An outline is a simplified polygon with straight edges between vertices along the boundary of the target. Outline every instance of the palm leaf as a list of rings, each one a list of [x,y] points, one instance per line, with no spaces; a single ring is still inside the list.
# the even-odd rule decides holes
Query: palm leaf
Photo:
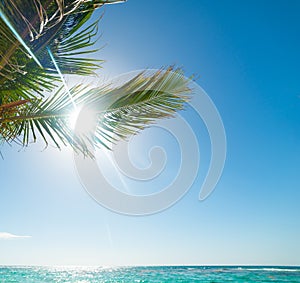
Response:
[[[188,87],[189,80],[185,79],[181,71],[169,69],[165,71],[160,71],[150,75],[142,73],[123,85],[113,88],[110,85],[102,87],[92,88],[86,91],[85,88],[78,86],[72,88],[70,92],[75,102],[79,108],[85,107],[93,110],[95,114],[96,127],[93,131],[87,132],[73,131],[69,125],[68,120],[73,110],[73,106],[67,93],[61,88],[50,98],[43,101],[36,100],[22,105],[13,115],[2,115],[0,122],[2,132],[0,134],[6,141],[11,141],[19,137],[25,147],[32,140],[34,142],[39,134],[48,145],[48,139],[53,141],[56,146],[60,148],[62,144],[71,146],[75,151],[91,156],[89,149],[89,145],[110,147],[111,142],[117,139],[124,138],[136,133],[144,128],[158,119],[171,117],[177,111],[183,108],[184,104],[188,99],[190,90]]]
[[[80,55],[96,52],[95,49],[87,49],[93,45],[95,36],[97,31],[97,22],[80,31],[81,27],[90,17],[95,9],[104,5],[119,2],[114,0],[95,0],[91,1],[85,0],[30,0],[26,1],[16,0],[2,0],[0,3],[0,14],[5,12],[5,17],[9,19],[11,25],[15,30],[23,39],[27,47],[32,50],[44,68],[43,69],[37,68],[36,64],[23,46],[16,38],[14,33],[4,22],[0,17],[0,97],[9,96],[10,101],[33,98],[37,95],[42,96],[45,91],[50,91],[55,87],[58,76],[54,68],[52,60],[46,50],[47,45],[52,50],[55,60],[57,60],[62,72],[68,74],[89,75],[94,74],[94,71],[100,67],[101,60],[81,58]]]

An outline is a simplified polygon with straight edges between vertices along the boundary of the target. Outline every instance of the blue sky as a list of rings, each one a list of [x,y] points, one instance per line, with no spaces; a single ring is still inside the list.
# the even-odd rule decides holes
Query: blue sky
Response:
[[[222,177],[214,193],[202,203],[197,198],[209,161],[209,142],[203,123],[187,111],[185,115],[192,126],[201,145],[201,159],[199,175],[191,189],[178,203],[169,209],[151,216],[135,217],[116,214],[100,206],[87,195],[76,174],[70,150],[59,151],[51,147],[41,153],[42,145],[37,144],[19,152],[19,146],[5,147],[1,150],[5,158],[1,163],[0,231],[32,238],[0,239],[0,264],[111,265],[154,264],[241,264],[300,265],[300,209],[299,205],[300,193],[300,85],[299,81],[300,43],[299,1],[179,1],[175,0],[157,1],[131,0],[126,3],[106,7],[104,17],[100,24],[102,34],[99,44],[108,44],[97,56],[107,61],[100,73],[105,79],[132,70],[173,65],[182,66],[187,75],[198,74],[197,82],[213,100],[222,117],[227,137],[227,159]],[[178,150],[169,137],[163,137],[163,143],[169,145],[175,157]],[[178,165],[167,165],[167,177],[178,170]],[[153,141],[160,135],[152,135]],[[98,17],[103,10],[95,13]],[[146,156],[138,156],[142,161]],[[145,138],[150,136],[146,131]]]

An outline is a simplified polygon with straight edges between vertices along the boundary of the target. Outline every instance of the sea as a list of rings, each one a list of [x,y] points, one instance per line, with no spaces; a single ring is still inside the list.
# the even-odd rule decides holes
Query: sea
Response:
[[[73,283],[84,283],[119,282],[123,283],[146,282],[184,282],[188,283],[199,282],[215,283],[220,282],[288,282],[300,282],[300,267],[285,267],[278,266],[274,267],[266,266],[232,266],[228,267],[222,266],[160,266],[126,267],[48,267],[2,266],[0,269],[0,282],[41,283],[46,282]]]

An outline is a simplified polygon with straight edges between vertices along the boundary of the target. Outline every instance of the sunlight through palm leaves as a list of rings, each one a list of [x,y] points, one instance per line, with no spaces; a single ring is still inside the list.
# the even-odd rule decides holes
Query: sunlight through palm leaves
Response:
[[[87,76],[95,74],[102,61],[80,56],[96,52],[98,49],[89,49],[94,45],[98,27],[98,21],[87,26],[83,27],[95,9],[104,5],[121,1],[98,0],[92,1],[81,0],[73,1],[43,1],[33,0],[29,1],[5,0],[0,3],[1,11],[4,11],[12,26],[0,18],[0,81],[1,85],[0,96],[0,136],[2,141],[9,142],[20,140],[23,145],[42,137],[46,144],[51,140],[59,149],[62,144],[71,146],[76,151],[91,157],[88,145],[102,145],[110,148],[110,143],[119,138],[123,139],[143,129],[157,119],[170,117],[178,110],[182,109],[190,91],[188,87],[189,81],[183,77],[182,71],[171,68],[150,74],[142,73],[117,88],[110,85],[87,89],[87,86],[78,85],[68,90],[65,84],[49,97],[44,99],[45,92],[53,91],[63,78],[62,74],[71,74]],[[83,107],[92,109],[97,122],[93,130],[79,132],[73,129],[69,122],[73,112],[74,103],[79,109]],[[28,50],[33,52],[43,67],[39,69]],[[28,48],[24,48],[15,32],[20,35]],[[58,66],[61,73],[58,75]]]

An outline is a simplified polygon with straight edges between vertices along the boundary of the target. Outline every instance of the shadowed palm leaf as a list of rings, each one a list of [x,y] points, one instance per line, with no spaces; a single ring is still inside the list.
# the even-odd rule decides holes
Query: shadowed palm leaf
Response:
[[[45,47],[50,48],[63,73],[66,74],[89,75],[94,74],[94,70],[100,67],[101,60],[90,59],[79,57],[78,55],[94,52],[98,50],[87,50],[86,48],[92,46],[94,42],[92,38],[96,35],[97,29],[97,22],[78,32],[80,28],[90,17],[97,4],[113,3],[118,1],[99,1],[60,1],[46,0],[42,1],[32,0],[27,1],[13,0],[5,0],[0,3],[1,11],[9,21],[18,34],[20,34],[27,46],[33,51],[43,68],[39,68],[22,45],[16,38],[14,33],[0,17],[0,79],[1,89],[0,96],[7,96],[12,100],[16,100],[20,98],[28,99],[37,95],[42,95],[45,90],[51,91],[55,85],[54,82],[58,80],[58,76],[51,59]],[[44,7],[42,10],[40,4]]]

